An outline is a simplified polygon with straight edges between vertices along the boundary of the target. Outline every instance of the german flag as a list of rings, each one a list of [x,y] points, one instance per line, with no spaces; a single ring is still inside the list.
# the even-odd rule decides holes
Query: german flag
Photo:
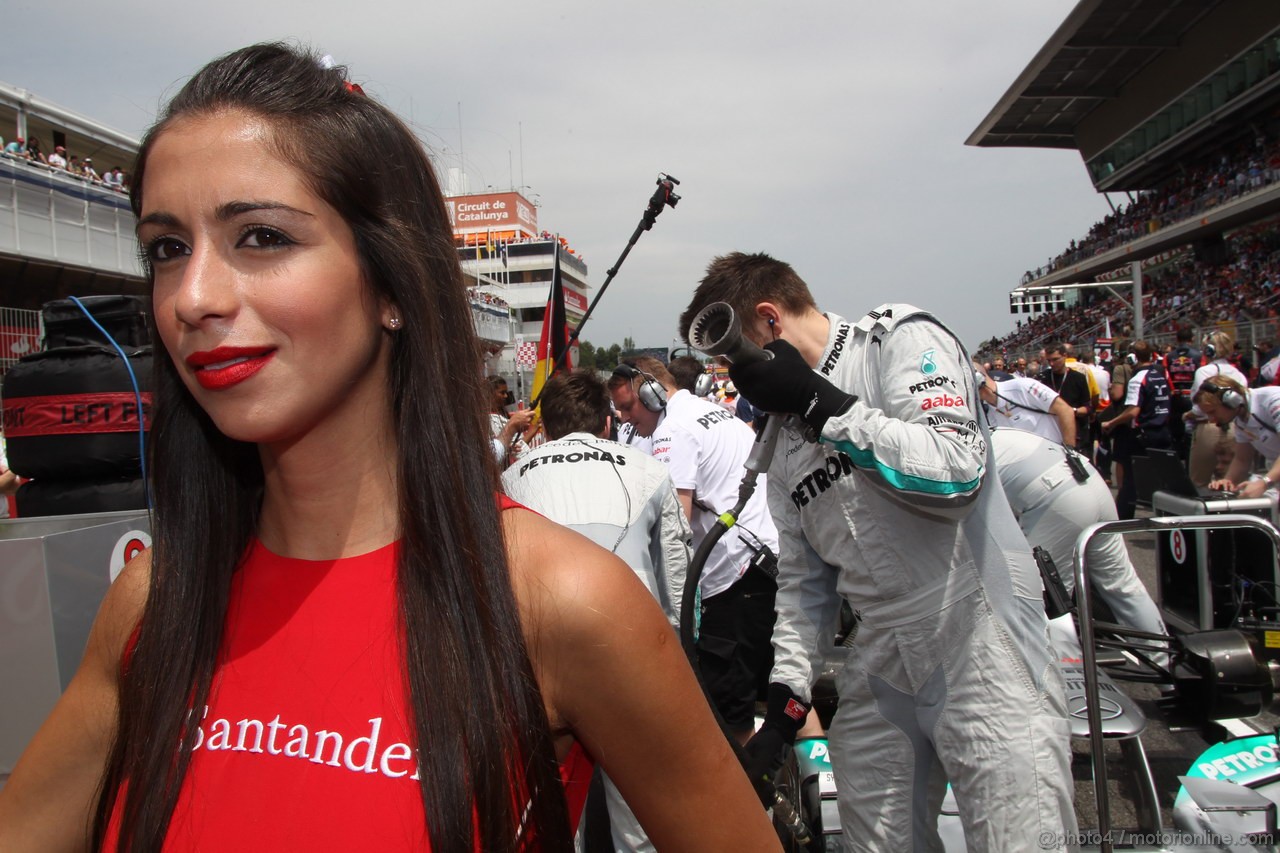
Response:
[[[537,401],[547,380],[558,370],[571,370],[570,356],[566,348],[569,334],[565,308],[564,292],[559,259],[560,247],[558,242],[555,246],[555,257],[552,280],[541,332],[537,348],[537,363],[534,372],[530,399]],[[554,360],[563,350],[565,354],[561,364],[555,364]]]

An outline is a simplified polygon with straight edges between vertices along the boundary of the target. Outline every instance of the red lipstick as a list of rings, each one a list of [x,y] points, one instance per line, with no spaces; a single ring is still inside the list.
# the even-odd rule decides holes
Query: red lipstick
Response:
[[[201,386],[210,390],[223,390],[246,380],[264,367],[274,355],[275,348],[219,347],[212,350],[193,353],[186,358],[186,364],[194,370],[194,376]]]

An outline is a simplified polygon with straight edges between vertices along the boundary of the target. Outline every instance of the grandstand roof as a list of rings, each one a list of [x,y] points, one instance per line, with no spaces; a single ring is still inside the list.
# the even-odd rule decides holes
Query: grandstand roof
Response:
[[[1075,130],[1081,121],[1103,101],[1115,97],[1129,79],[1162,53],[1176,49],[1185,33],[1216,6],[1220,0],[1081,0],[965,143],[982,146],[1076,148]]]
[[[1077,149],[1087,163],[1280,25],[1280,3],[1263,0],[1081,0],[968,138],[966,144],[987,147],[1035,147]],[[1095,175],[1100,189],[1135,188],[1133,169],[1123,182]]]

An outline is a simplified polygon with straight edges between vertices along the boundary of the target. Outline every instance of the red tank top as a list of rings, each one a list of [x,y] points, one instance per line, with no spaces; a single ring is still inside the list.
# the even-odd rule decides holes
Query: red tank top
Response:
[[[233,577],[228,614],[207,708],[199,709],[200,732],[166,838],[165,851],[213,850],[274,851],[427,850],[427,835],[407,717],[410,702],[404,662],[399,646],[395,573],[397,544],[360,556],[328,561],[310,561],[276,556],[255,540],[244,565]],[[575,826],[593,767],[577,743],[560,767]],[[114,852],[118,812],[112,816],[104,850]]]

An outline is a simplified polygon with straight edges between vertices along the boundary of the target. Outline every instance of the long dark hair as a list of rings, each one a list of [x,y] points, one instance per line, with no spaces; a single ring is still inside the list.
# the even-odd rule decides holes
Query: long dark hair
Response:
[[[520,850],[533,838],[548,850],[569,847],[571,836],[547,718],[522,633],[495,501],[496,472],[486,418],[490,396],[480,377],[480,356],[445,206],[429,160],[413,134],[391,112],[344,82],[343,68],[325,69],[313,56],[285,44],[262,44],[238,50],[205,66],[170,102],[141,146],[132,186],[132,207],[140,214],[147,158],[155,141],[174,121],[236,108],[268,121],[279,155],[297,169],[317,195],[342,214],[353,231],[364,277],[377,295],[395,305],[404,324],[391,343],[389,380],[398,448],[399,598],[425,816],[432,850]],[[231,578],[255,530],[264,476],[257,448],[223,436],[185,388],[170,359],[159,358],[151,448],[154,499],[152,580],[135,647],[122,675],[118,726],[95,819],[95,840],[100,843],[120,799],[120,851],[159,851],[186,772],[197,730],[190,712],[206,703],[226,613]]]

